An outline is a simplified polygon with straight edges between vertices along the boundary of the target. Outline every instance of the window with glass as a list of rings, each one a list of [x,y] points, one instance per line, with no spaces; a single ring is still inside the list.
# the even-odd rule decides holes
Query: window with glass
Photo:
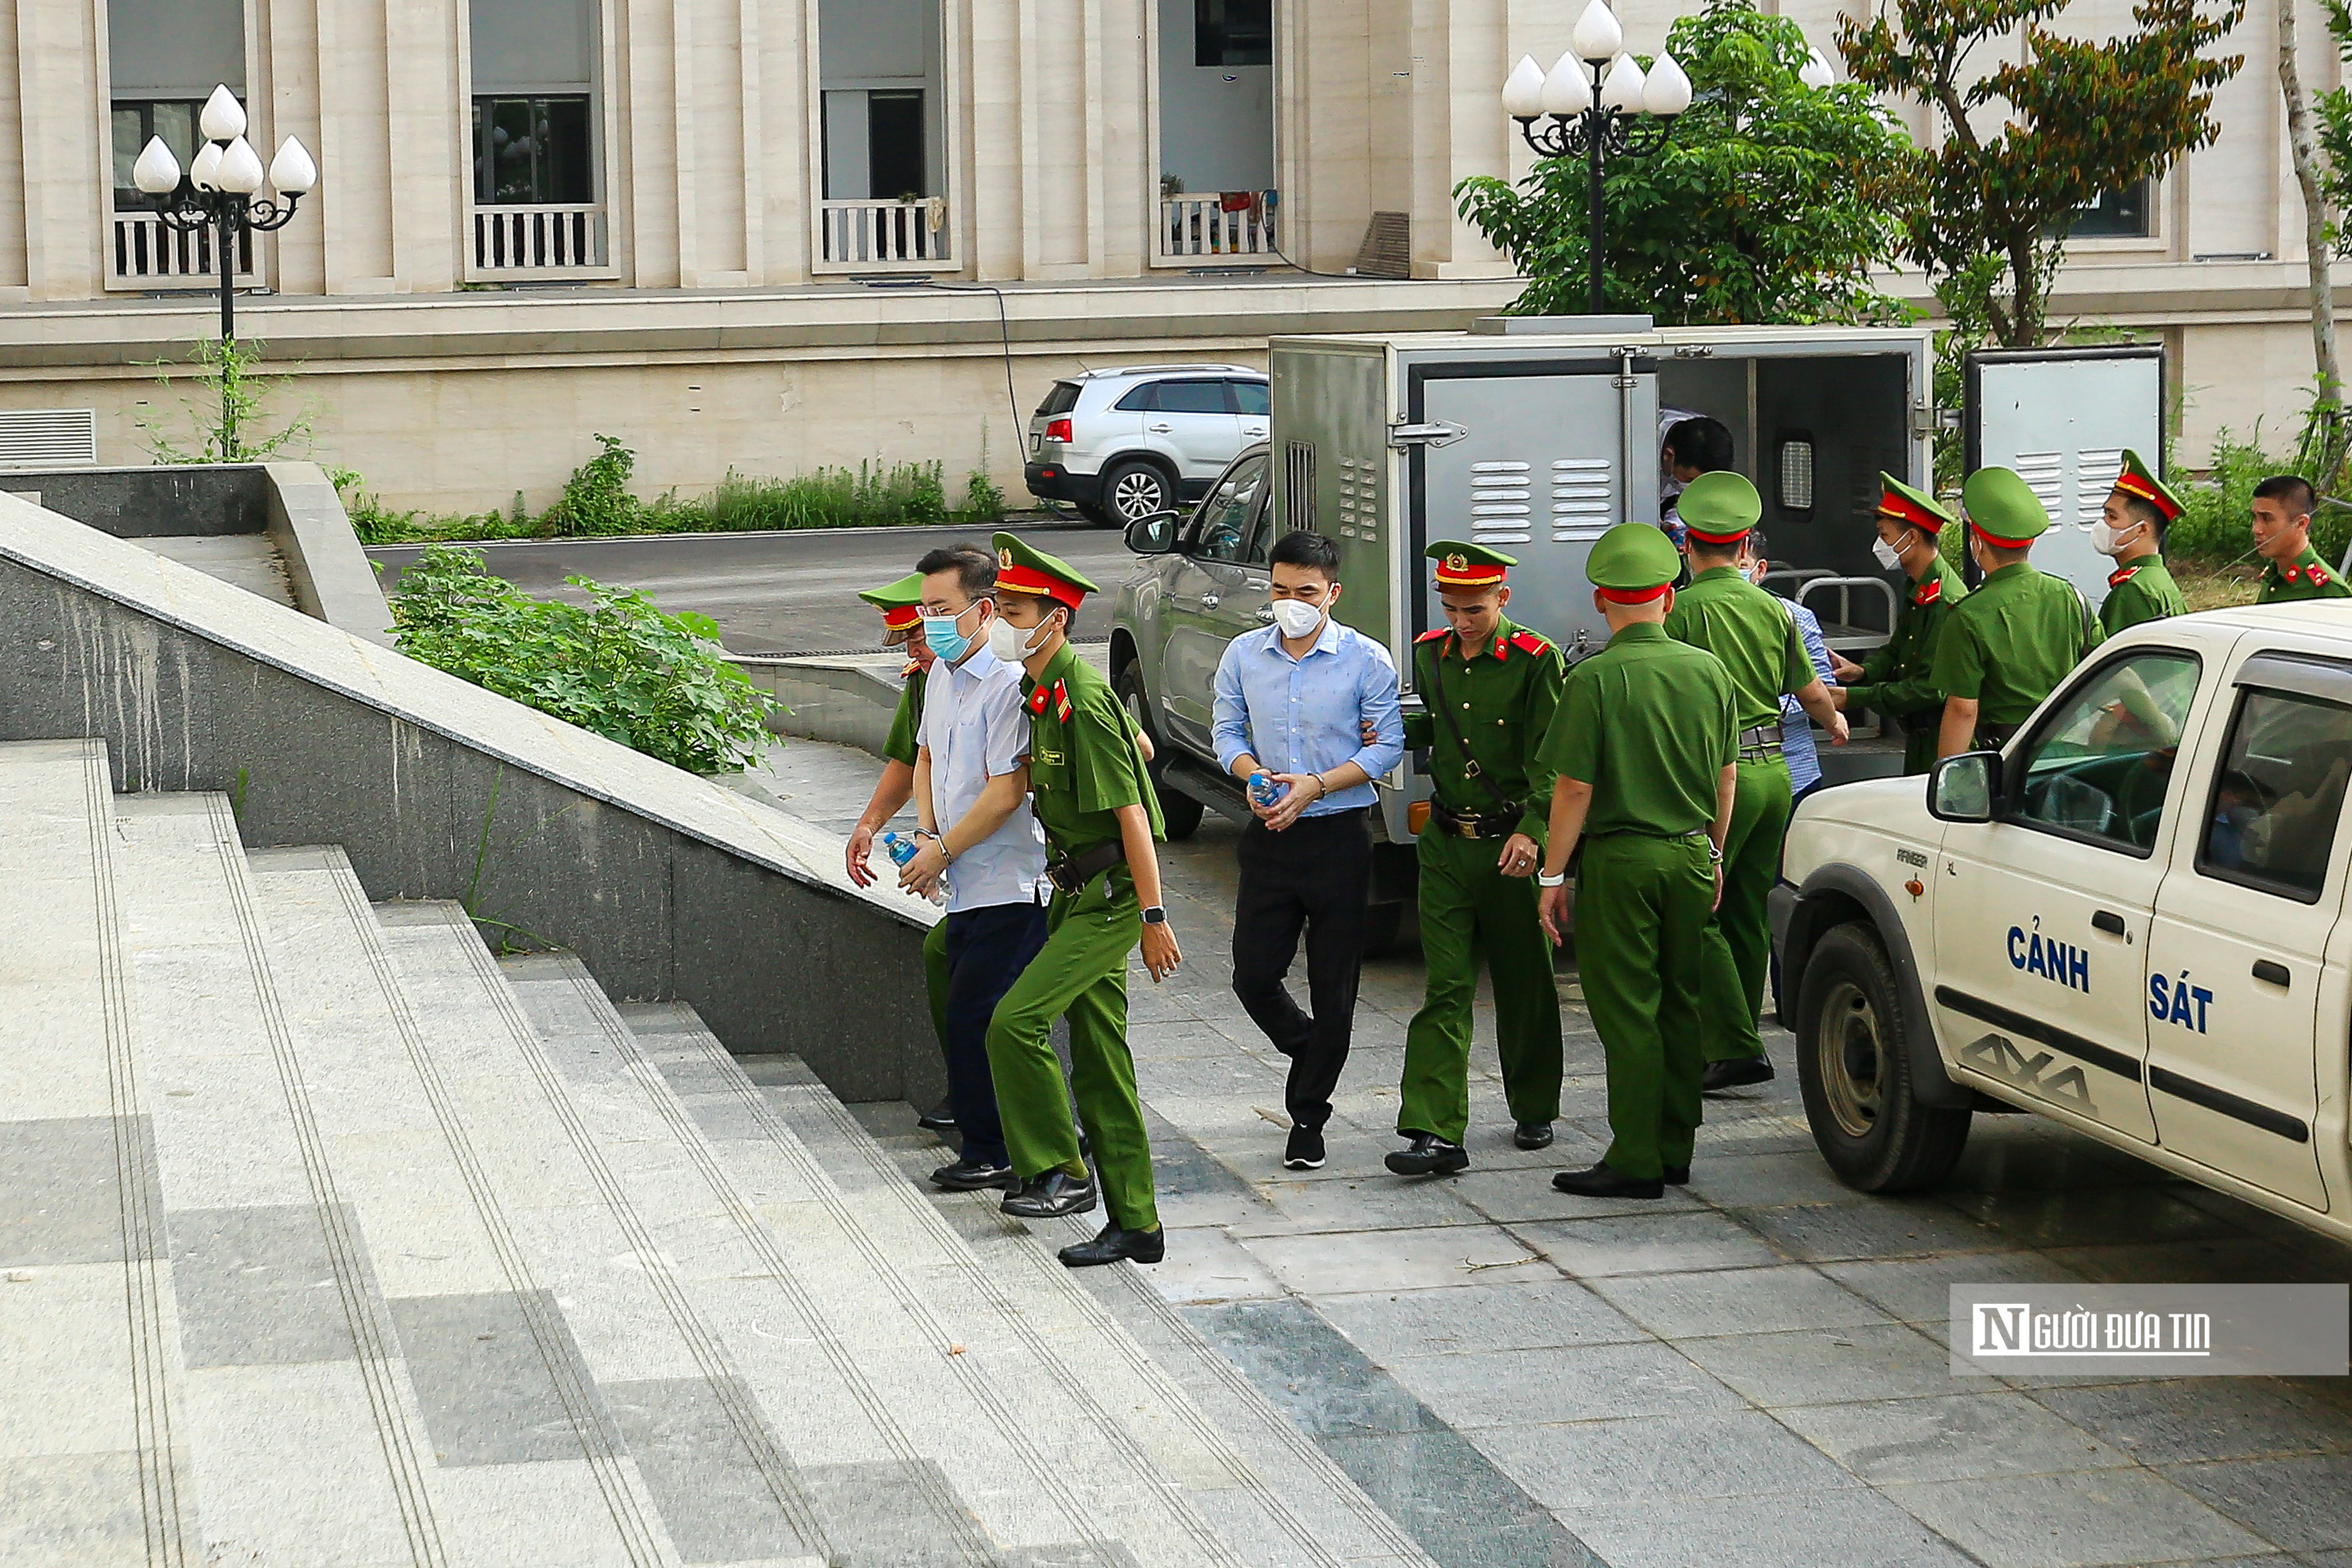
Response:
[[[160,137],[183,169],[188,168],[200,143],[198,126],[202,100],[117,100],[110,106],[113,198],[118,211],[150,207],[152,202],[138,190],[132,174],[135,162],[150,139]]]
[[[2198,685],[2200,663],[2189,653],[2158,650],[2137,653],[2108,664],[2081,685],[2042,727],[2023,759],[2024,783],[2011,821],[2146,858],[2152,851],[2160,831],[2182,730]]]
[[[586,94],[539,96],[484,96],[476,98],[473,107],[476,203],[485,205],[584,204],[594,201],[590,101]]]
[[[2095,200],[2075,208],[2065,226],[2066,237],[2076,239],[2105,238],[2144,238],[2151,236],[2155,183],[2152,179],[2144,179],[2125,188],[2104,191]]]
[[[2301,693],[2249,688],[2242,692],[2215,787],[2198,862],[2198,871],[2308,904],[2316,902],[2324,887],[2352,764],[2352,707]]]
[[[1222,68],[1270,65],[1272,44],[1272,0],[1195,0],[1195,67]]]
[[[1193,542],[1189,553],[1197,559],[1222,561],[1239,561],[1244,559],[1253,508],[1263,487],[1267,465],[1265,456],[1259,455],[1236,465],[1201,505],[1194,527]]]
[[[1270,415],[1270,390],[1267,383],[1253,381],[1234,381],[1228,382],[1234,402],[1235,411],[1245,416],[1266,417]]]

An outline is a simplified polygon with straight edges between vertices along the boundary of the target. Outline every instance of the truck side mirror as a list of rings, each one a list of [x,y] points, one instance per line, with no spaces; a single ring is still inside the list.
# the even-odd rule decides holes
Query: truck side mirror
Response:
[[[1929,777],[1927,804],[1931,816],[1941,821],[1959,822],[1987,822],[1993,819],[2001,754],[1992,750],[1959,754],[1938,761]]]
[[[1181,517],[1175,510],[1166,510],[1149,515],[1129,524],[1125,531],[1124,539],[1128,549],[1139,555],[1155,555],[1173,551]]]

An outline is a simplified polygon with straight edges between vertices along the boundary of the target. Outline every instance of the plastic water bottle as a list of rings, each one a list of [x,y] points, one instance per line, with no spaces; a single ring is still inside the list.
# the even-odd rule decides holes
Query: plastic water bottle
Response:
[[[892,831],[884,833],[885,849],[894,863],[902,867],[909,863],[918,852],[919,847],[912,838]]]
[[[1249,799],[1261,809],[1272,810],[1283,797],[1284,791],[1262,770],[1252,773],[1245,783]]]

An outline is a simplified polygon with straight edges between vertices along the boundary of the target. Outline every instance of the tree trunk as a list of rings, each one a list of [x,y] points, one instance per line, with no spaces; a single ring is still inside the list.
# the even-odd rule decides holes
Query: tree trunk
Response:
[[[2341,462],[2338,409],[2342,402],[2342,382],[2338,366],[2332,286],[2332,252],[2327,237],[2329,212],[2321,187],[2310,111],[2299,76],[2294,0],[2278,0],[2278,77],[2284,103],[2292,158],[2305,208],[2311,320],[2317,386],[2313,419],[2320,443],[2326,472],[2312,476],[2323,488],[2331,487]]]

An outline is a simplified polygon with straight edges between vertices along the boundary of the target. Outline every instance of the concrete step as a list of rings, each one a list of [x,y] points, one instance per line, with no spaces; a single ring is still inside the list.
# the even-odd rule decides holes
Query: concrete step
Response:
[[[334,1088],[310,1080],[319,1055],[288,1019],[233,814],[224,795],[167,794],[124,797],[116,802],[126,958],[145,1030],[142,1058],[169,1239],[172,1288],[187,1371],[175,1430],[192,1462],[204,1562],[428,1563],[448,1561],[429,1437],[368,1249],[360,1212],[341,1184],[318,1100]]]
[[[1127,1541],[1091,1493],[1040,1457],[1056,1455],[1066,1416],[1033,1408],[998,1377],[990,1346],[945,1317],[930,1283],[931,1256],[894,1248],[864,1228],[856,1197],[840,1189],[715,1046],[693,1048],[687,1061],[656,1064],[572,956],[506,958],[499,965],[574,1094],[610,1137],[642,1151],[634,1163],[662,1180],[657,1203],[696,1261],[690,1285],[742,1354],[743,1374],[842,1514],[841,1535],[857,1561],[882,1563],[1121,1564],[1185,1561]]]
[[[1145,1562],[1336,1563],[1137,1344],[1045,1254],[1034,1251],[1019,1272],[992,1270],[814,1077],[792,1059],[767,1059],[773,1078],[751,1094],[754,1115],[805,1145],[853,1204],[860,1228],[902,1260],[919,1260],[927,1296],[1034,1416],[1031,1425],[1065,1435],[1052,1451],[1088,1488],[1099,1519],[1118,1521],[1115,1534]],[[630,1009],[630,1027],[689,1104],[742,1103],[751,1082],[688,1008]]]
[[[200,1557],[180,1421],[184,1383],[151,1125],[152,1090],[141,1075],[141,1027],[124,964],[108,759],[102,742],[77,740],[0,744],[0,930],[8,934],[0,950],[0,1383],[7,1416],[0,1425],[0,1561],[144,1561],[173,1568]]]

